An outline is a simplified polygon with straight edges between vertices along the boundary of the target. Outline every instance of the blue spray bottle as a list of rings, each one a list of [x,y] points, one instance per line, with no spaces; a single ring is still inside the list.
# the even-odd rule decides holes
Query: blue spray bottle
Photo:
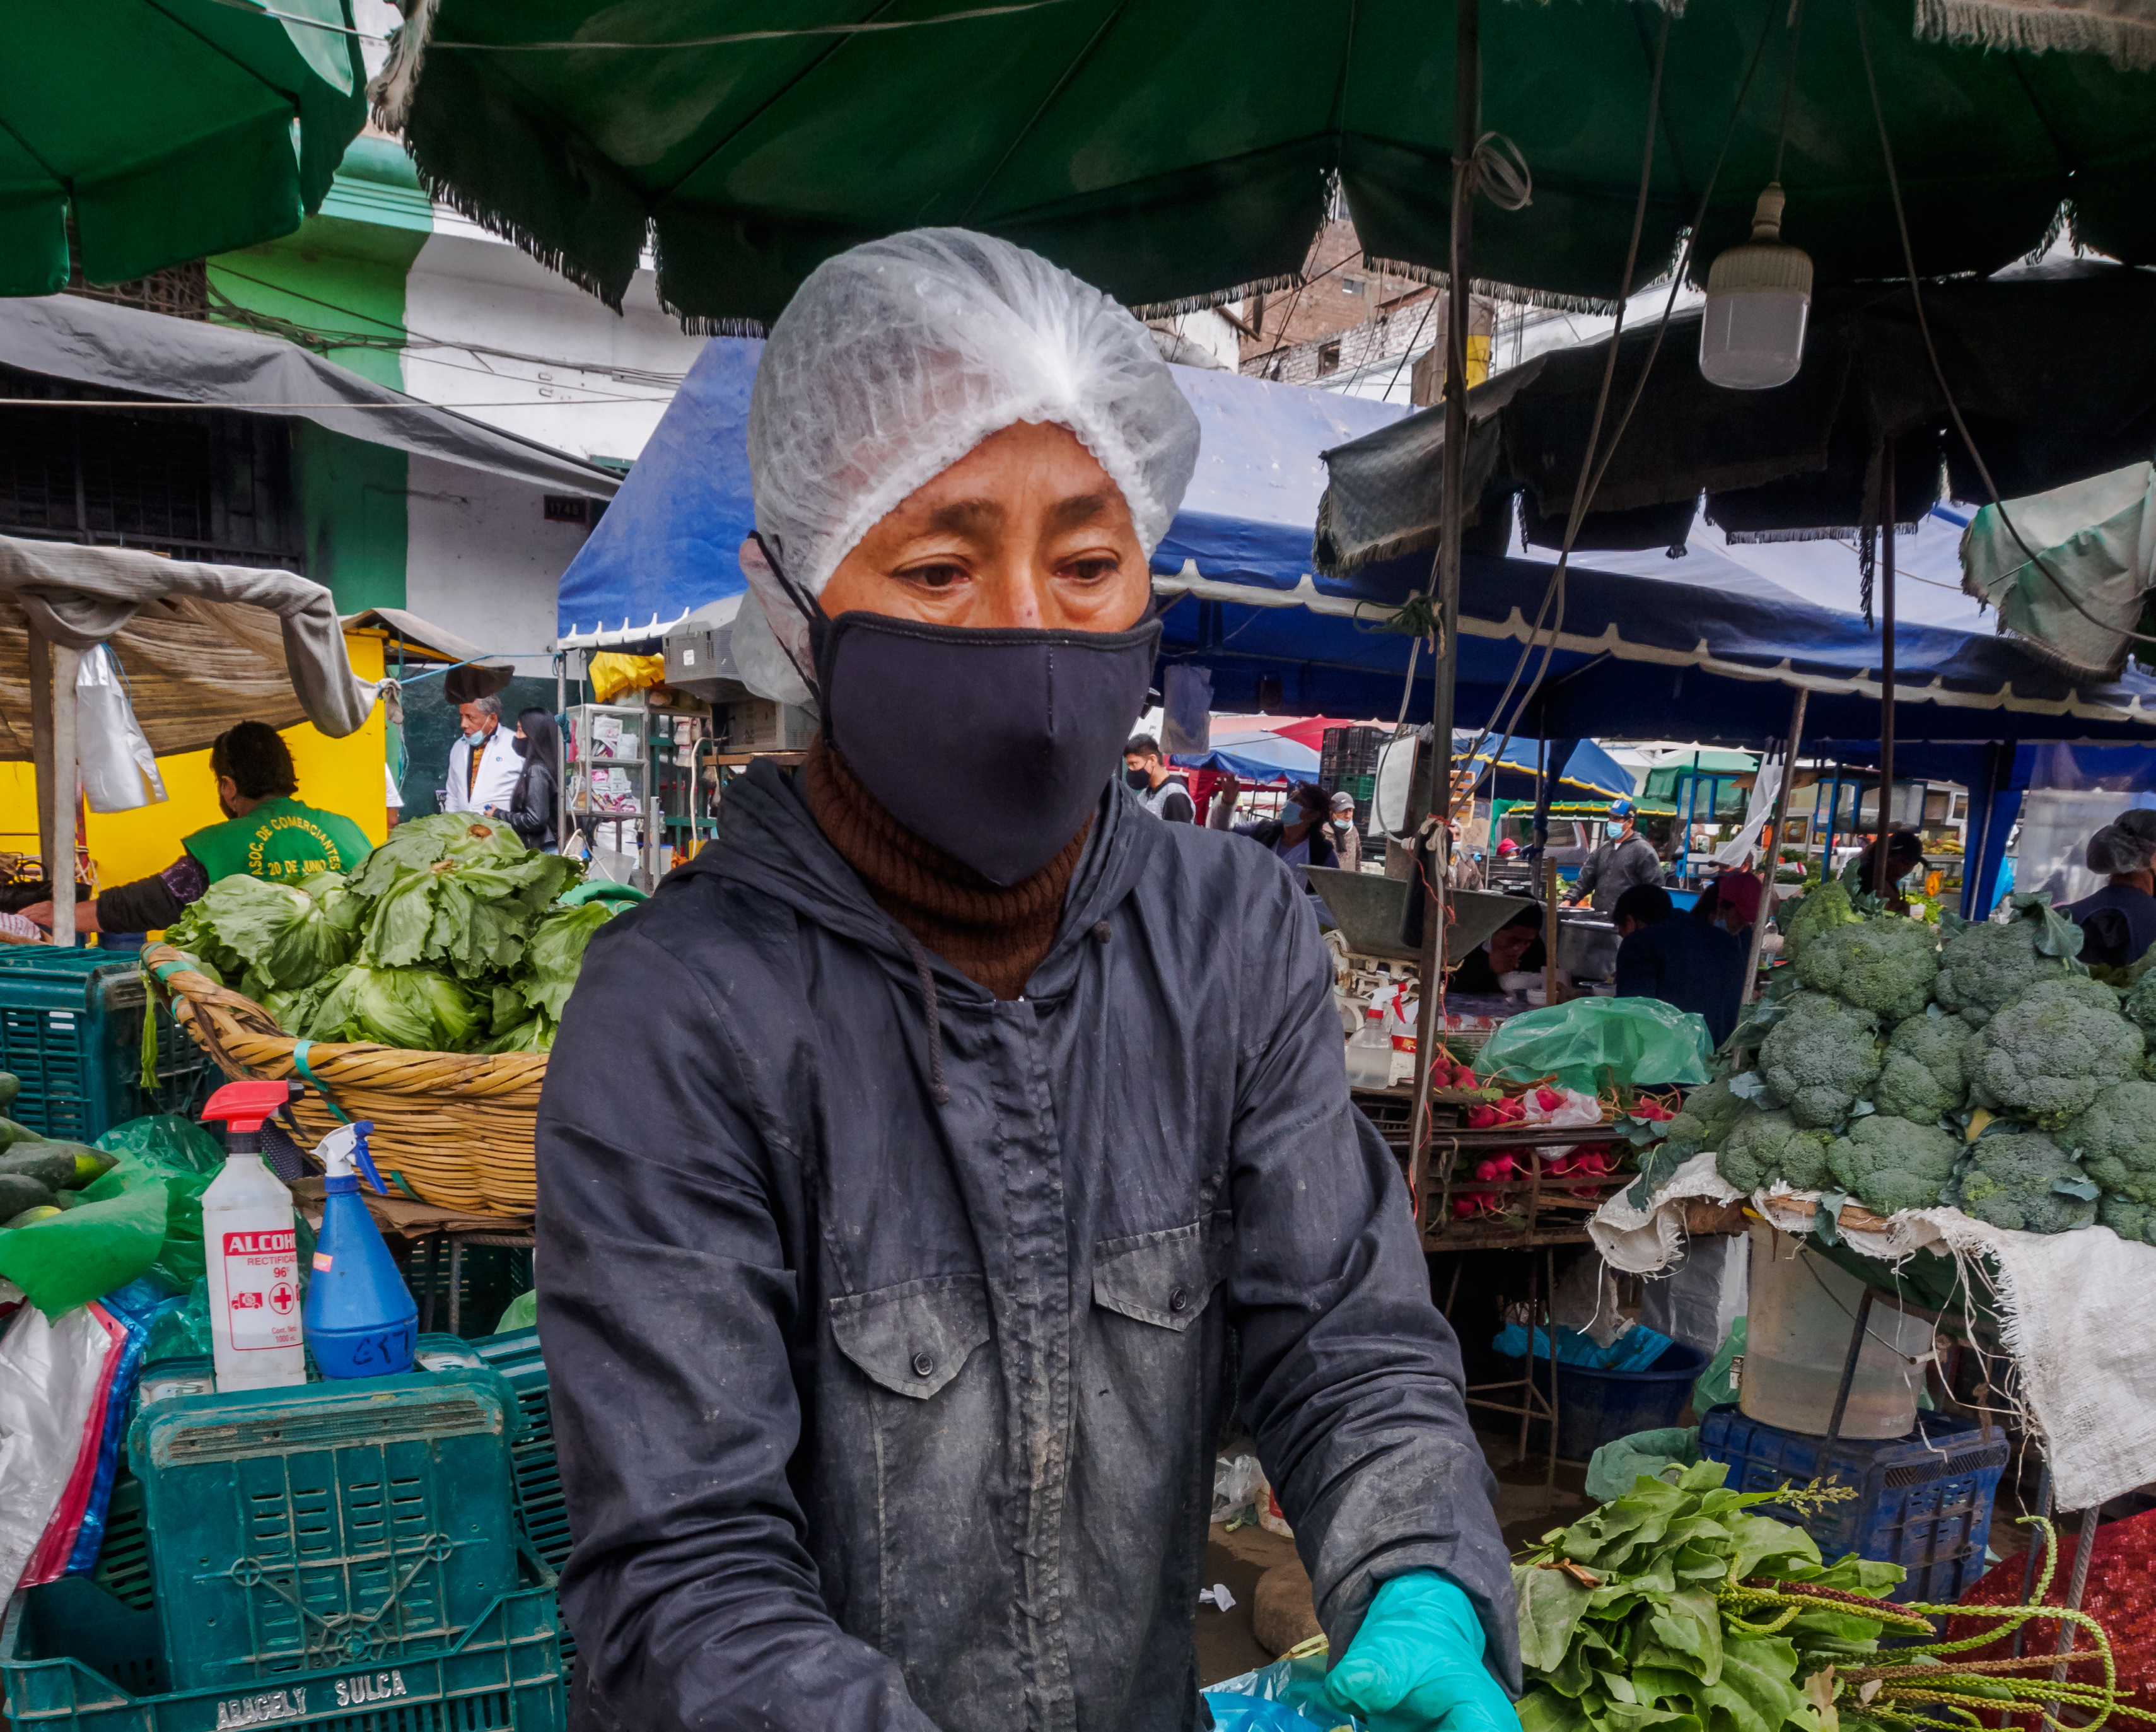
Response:
[[[378,1195],[385,1190],[367,1148],[372,1122],[362,1121],[339,1126],[315,1150],[326,1173],[326,1200],[304,1311],[305,1339],[324,1378],[361,1378],[408,1373],[413,1367],[418,1309],[359,1194],[359,1171]]]

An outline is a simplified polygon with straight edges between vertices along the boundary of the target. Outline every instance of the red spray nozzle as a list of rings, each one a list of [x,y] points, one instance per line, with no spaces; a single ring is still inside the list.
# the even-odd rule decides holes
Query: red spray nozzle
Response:
[[[230,1132],[254,1132],[304,1091],[300,1085],[280,1081],[248,1081],[227,1083],[214,1092],[200,1113],[203,1122],[226,1121]]]

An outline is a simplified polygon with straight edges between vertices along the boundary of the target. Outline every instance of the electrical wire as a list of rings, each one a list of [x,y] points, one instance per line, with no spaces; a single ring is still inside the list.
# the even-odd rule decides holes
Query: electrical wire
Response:
[[[1584,473],[1592,462],[1592,474],[1576,488],[1563,544],[1535,630],[1532,632],[1520,666],[1523,666],[1553,594],[1558,598],[1558,610],[1536,678],[1518,701],[1505,736],[1507,747],[1547,676],[1558,638],[1562,635],[1564,610],[1563,588],[1573,547],[1589,501],[1594,498],[1638,407],[1661,347],[1691,261],[1697,241],[1750,87],[1771,34],[1776,10],[1770,3],[1763,18],[1761,31],[1734,100],[1711,168],[1670,275],[1670,290],[1653,338],[1623,414],[1599,460],[1594,459],[1601,410],[1614,372],[1621,323],[1622,300],[1620,307],[1620,326],[1613,334],[1596,419],[1583,461]],[[1632,244],[1635,254],[1647,188],[1645,165],[1651,165],[1651,123]],[[1630,277],[1634,259],[1628,254],[1625,299],[1629,299]],[[1662,50],[1657,49],[1656,83],[1659,87]],[[1664,13],[1662,43],[1666,44],[1668,14]],[[1479,775],[1469,789],[1471,795],[1480,784]],[[1486,738],[1490,729],[1486,725],[1481,737]]]

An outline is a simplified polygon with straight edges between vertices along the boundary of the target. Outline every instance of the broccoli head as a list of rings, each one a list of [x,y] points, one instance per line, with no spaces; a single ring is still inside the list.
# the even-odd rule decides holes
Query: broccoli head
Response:
[[[1997,1011],[1971,1042],[1968,1056],[1972,1097],[1979,1103],[2055,1128],[2089,1108],[2103,1089],[2139,1075],[2145,1045],[2141,1030],[2118,1012],[2092,1003],[2076,986],[2057,981],[2026,992]]]
[[[1967,1052],[1975,1032],[1963,1019],[1930,1010],[1898,1022],[1889,1036],[1880,1075],[1871,1097],[1881,1114],[1928,1124],[1964,1105],[1968,1091]]]
[[[2156,1031],[2156,969],[2143,973],[2126,994],[2123,1007],[2124,1013],[2146,1031]]]
[[[2066,978],[2071,971],[2067,958],[2045,953],[2037,948],[2046,930],[2040,919],[2016,918],[2006,923],[1971,923],[1947,942],[1941,952],[1934,991],[1939,1006],[1980,1027],[1998,1010],[2042,979]]]
[[[2156,1204],[2156,1082],[2136,1078],[2113,1084],[2099,1093],[2090,1107],[2057,1133],[2059,1141],[2081,1161],[2092,1180],[2118,1197],[2141,1205]]]
[[[1969,1165],[1943,1200],[1974,1217],[2005,1230],[2052,1234],[2088,1226],[2097,1218],[2097,1201],[2085,1200],[2055,1188],[2059,1184],[2087,1184],[2088,1176],[2051,1137],[2036,1132],[1997,1132],[1980,1137],[1971,1147]]]
[[[2097,1203],[2097,1223],[2110,1228],[2122,1241],[2156,1244],[2156,1211],[2144,1204],[2106,1195]]]
[[[1681,1160],[1703,1150],[1717,1148],[1738,1118],[1746,1110],[1747,1103],[1732,1091],[1725,1078],[1694,1090],[1686,1098],[1681,1111],[1666,1124],[1663,1146],[1669,1154]]]
[[[1798,979],[1804,987],[1896,1021],[1916,1015],[1928,1007],[1939,965],[1937,936],[1933,928],[1922,922],[1893,914],[1814,931],[1794,964]]]
[[[1875,1113],[1854,1121],[1845,1135],[1830,1144],[1826,1159],[1834,1180],[1845,1190],[1880,1215],[1936,1206],[1964,1146],[1959,1137],[1937,1126]]]
[[[1791,995],[1784,1015],[1762,1041],[1758,1066],[1774,1095],[1799,1125],[1818,1128],[1840,1124],[1878,1077],[1882,1060],[1876,1015],[1820,993],[1801,990]]]
[[[1725,1181],[1748,1195],[1780,1178],[1794,1189],[1812,1190],[1825,1189],[1832,1177],[1826,1159],[1831,1138],[1827,1132],[1801,1127],[1788,1112],[1748,1109],[1727,1133],[1717,1154],[1717,1170]]]
[[[1784,953],[1792,959],[1799,957],[1812,938],[1858,920],[1847,890],[1837,881],[1830,879],[1804,897],[1779,917]]]

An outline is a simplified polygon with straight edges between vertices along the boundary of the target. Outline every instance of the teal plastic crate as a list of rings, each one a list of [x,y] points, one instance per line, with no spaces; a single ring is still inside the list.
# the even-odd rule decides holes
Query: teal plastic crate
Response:
[[[403,1663],[457,1646],[518,1579],[509,1447],[522,1426],[517,1396],[505,1378],[483,1365],[459,1365],[394,1377],[320,1383],[253,1394],[182,1395],[146,1403],[129,1430],[129,1465],[142,1488],[142,1509],[172,1687],[180,1691],[262,1689],[313,1671]]]
[[[213,1072],[210,1061],[161,1007],[151,1006],[133,958],[98,949],[0,945],[0,1069],[17,1076],[22,1087],[7,1116],[49,1137],[89,1142],[118,1123],[146,1113],[186,1111],[205,1097]],[[146,1092],[141,1087],[142,1016],[156,1015],[157,1087]]]
[[[567,1560],[572,1544],[552,1428],[548,1380],[536,1329],[506,1333],[470,1343],[475,1351],[515,1389],[525,1424],[521,1435],[511,1445],[517,1514],[521,1529],[541,1560],[557,1571]]]
[[[552,1574],[526,1555],[513,1591],[495,1599],[451,1647],[435,1652],[295,1674],[238,1688],[172,1689],[156,1609],[132,1610],[84,1578],[69,1579],[13,1596],[0,1627],[0,1676],[10,1725],[26,1732],[217,1732],[217,1729],[271,1725],[296,1732],[559,1732],[567,1724]]]

